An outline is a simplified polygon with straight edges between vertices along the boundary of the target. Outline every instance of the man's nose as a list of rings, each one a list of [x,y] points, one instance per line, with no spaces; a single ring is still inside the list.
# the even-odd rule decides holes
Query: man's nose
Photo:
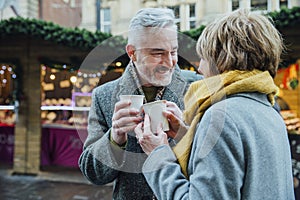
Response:
[[[171,52],[167,52],[169,53],[165,53],[162,62],[163,60],[163,63],[170,67],[173,67],[176,63],[177,60],[175,56],[173,56]]]

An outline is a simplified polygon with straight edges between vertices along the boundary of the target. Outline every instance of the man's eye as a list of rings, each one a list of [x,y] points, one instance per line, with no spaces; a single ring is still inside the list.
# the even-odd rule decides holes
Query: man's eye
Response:
[[[157,56],[162,55],[164,54],[161,52],[152,52],[151,55]]]

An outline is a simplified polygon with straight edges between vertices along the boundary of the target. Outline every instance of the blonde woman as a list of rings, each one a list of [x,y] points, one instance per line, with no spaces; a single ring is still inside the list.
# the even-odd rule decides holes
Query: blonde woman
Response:
[[[245,10],[238,10],[221,17],[207,26],[200,37],[197,44],[197,51],[201,59],[199,69],[205,78],[192,84],[185,97],[184,122],[190,126],[184,137],[173,148],[168,145],[166,135],[159,126],[155,135],[149,129],[150,119],[146,114],[144,121],[137,126],[135,130],[141,147],[149,155],[143,166],[143,174],[158,199],[261,199],[294,199],[290,148],[284,121],[277,111],[272,107],[277,88],[273,81],[283,48],[282,38],[269,20],[265,16]]]

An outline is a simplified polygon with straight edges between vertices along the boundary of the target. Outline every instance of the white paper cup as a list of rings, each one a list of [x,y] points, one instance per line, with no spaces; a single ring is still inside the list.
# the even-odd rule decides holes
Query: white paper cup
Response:
[[[155,133],[157,132],[157,127],[158,127],[160,123],[162,123],[162,127],[164,131],[168,131],[169,130],[169,126],[167,118],[163,115],[163,111],[167,110],[166,109],[166,105],[165,101],[161,100],[157,101],[156,101],[144,104],[143,107],[145,114],[148,114],[150,118],[150,127],[152,132]]]
[[[133,108],[134,108],[140,111],[143,104],[144,99],[144,95],[120,95],[120,100],[130,100],[131,102],[131,103],[130,107]]]

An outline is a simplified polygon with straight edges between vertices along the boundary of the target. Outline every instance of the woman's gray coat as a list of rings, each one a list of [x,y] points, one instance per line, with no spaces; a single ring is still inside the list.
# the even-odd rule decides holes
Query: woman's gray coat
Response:
[[[223,199],[238,200],[242,199],[249,200],[284,200],[294,200],[293,183],[290,148],[285,124],[279,113],[272,107],[265,94],[257,93],[240,93],[229,97],[211,106],[204,114],[198,125],[193,142],[188,165],[189,180],[186,179],[182,173],[180,167],[174,154],[170,147],[166,145],[158,147],[151,153],[145,162],[143,168],[144,175],[158,198],[162,200],[172,200],[176,199],[185,200],[189,199],[193,200],[210,199],[208,200]]]

